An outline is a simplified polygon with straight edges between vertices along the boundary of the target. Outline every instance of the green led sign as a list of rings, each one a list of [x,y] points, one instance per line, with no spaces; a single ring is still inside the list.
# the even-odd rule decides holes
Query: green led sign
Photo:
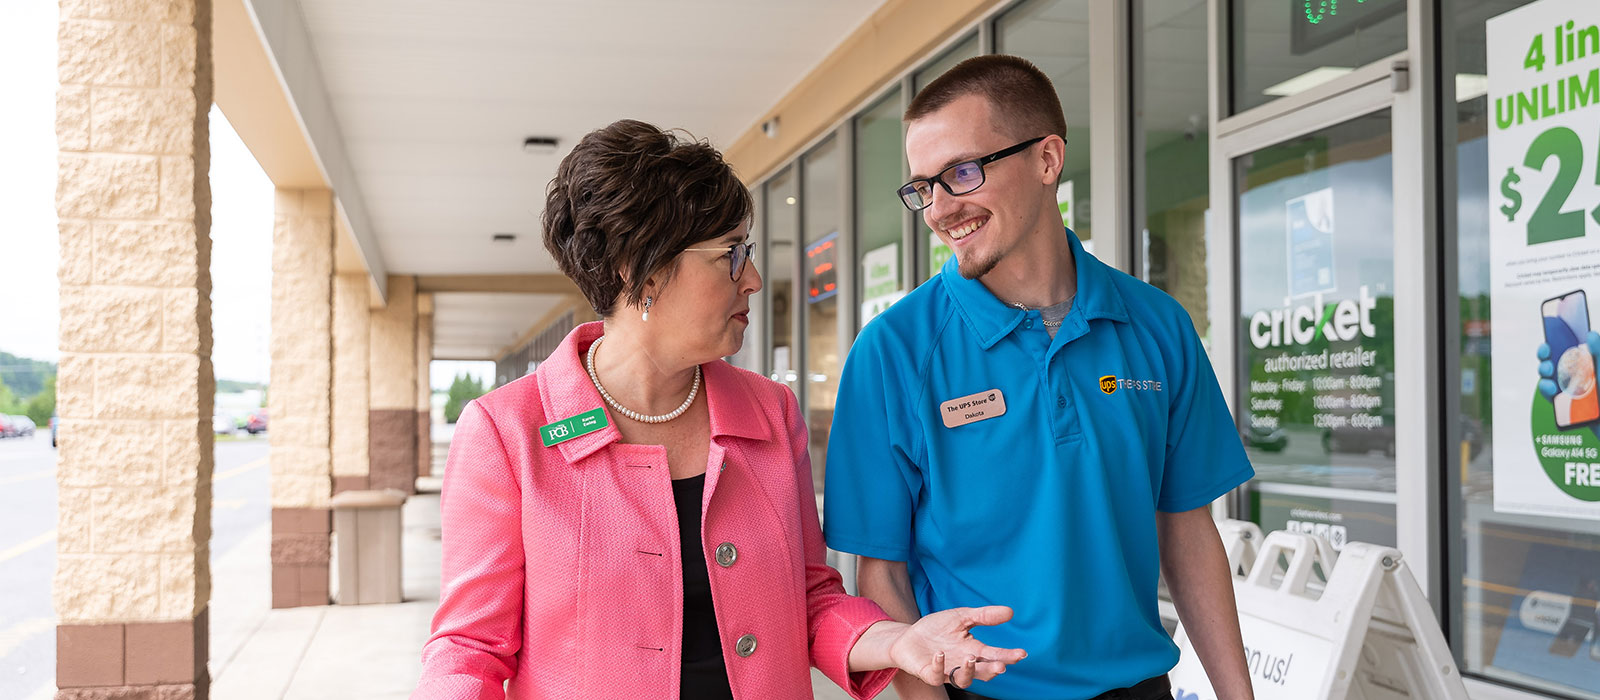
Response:
[[[1295,8],[1290,12],[1291,32],[1291,53],[1301,55],[1336,42],[1404,12],[1406,4],[1405,0],[1287,0]]]

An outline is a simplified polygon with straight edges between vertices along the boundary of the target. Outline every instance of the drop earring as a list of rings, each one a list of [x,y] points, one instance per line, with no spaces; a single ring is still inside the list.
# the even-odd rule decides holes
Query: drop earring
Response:
[[[653,303],[653,297],[647,295],[644,306],[644,311],[642,315],[642,321],[648,322],[650,314],[650,308]]]

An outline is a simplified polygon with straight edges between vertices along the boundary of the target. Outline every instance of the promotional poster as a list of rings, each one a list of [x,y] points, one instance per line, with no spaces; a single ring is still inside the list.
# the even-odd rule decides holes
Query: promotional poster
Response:
[[[1487,21],[1488,95],[1493,116],[1488,139],[1491,303],[1493,375],[1494,508],[1501,512],[1600,519],[1600,397],[1596,384],[1596,353],[1600,348],[1594,311],[1600,295],[1600,31],[1593,3],[1588,0],[1542,0]]]

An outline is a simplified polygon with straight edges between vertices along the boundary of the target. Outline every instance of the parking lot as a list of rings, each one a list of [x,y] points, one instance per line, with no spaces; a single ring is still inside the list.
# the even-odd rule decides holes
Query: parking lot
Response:
[[[6,593],[0,597],[0,699],[45,700],[53,695],[56,620],[51,605],[51,580],[55,570],[57,514],[56,451],[51,445],[47,426],[31,437],[0,439],[0,590]],[[270,516],[267,461],[268,445],[265,433],[258,436],[241,435],[216,442],[213,502],[212,562],[224,557],[249,536],[268,525]]]

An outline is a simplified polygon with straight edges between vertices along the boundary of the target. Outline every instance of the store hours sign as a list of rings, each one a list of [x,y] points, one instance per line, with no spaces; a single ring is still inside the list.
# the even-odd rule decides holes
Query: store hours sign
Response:
[[[1491,124],[1488,138],[1491,301],[1494,415],[1494,507],[1499,511],[1600,519],[1600,391],[1596,375],[1596,353],[1600,353],[1600,327],[1591,307],[1600,301],[1600,3],[1593,0],[1541,0],[1489,20],[1486,26]]]

